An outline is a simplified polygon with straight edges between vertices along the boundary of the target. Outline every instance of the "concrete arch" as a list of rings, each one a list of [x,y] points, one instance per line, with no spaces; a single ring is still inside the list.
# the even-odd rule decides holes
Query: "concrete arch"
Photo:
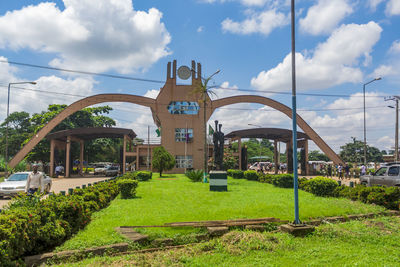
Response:
[[[12,159],[9,163],[10,168],[14,168],[44,137],[55,127],[66,118],[72,114],[86,107],[97,104],[107,102],[124,102],[136,104],[144,106],[151,108],[152,111],[155,110],[155,99],[150,98],[141,96],[126,94],[100,94],[92,96],[77,101],[73,103],[55,117],[38,132],[31,139]]]
[[[291,119],[292,117],[292,109],[285,105],[269,98],[260,96],[248,95],[243,95],[239,96],[234,96],[220,99],[212,101],[211,106],[212,113],[218,108],[224,106],[239,103],[256,103],[268,106],[282,112],[286,115]],[[325,142],[301,117],[297,113],[297,124],[315,143],[336,165],[340,163],[344,165],[343,161]]]

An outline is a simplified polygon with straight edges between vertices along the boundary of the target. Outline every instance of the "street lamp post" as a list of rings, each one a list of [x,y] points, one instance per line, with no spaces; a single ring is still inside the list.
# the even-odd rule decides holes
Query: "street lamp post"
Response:
[[[206,116],[207,98],[207,94],[209,87],[208,88],[208,83],[212,78],[214,76],[220,72],[220,69],[215,72],[207,78],[205,80],[202,76],[201,79],[203,80],[202,87],[203,100],[203,104],[204,112],[203,111],[204,119],[204,168],[203,180],[206,181],[206,175],[208,171],[208,167],[207,164],[208,160],[207,155],[208,150],[207,137],[207,120]]]
[[[363,84],[363,112],[364,130],[364,166],[367,166],[367,161],[366,154],[367,156],[366,149],[366,113],[365,96],[365,89],[366,85],[367,85],[375,81],[380,80],[381,80],[381,77],[378,77],[368,82]]]
[[[399,102],[400,96],[393,96],[393,97],[385,99],[385,101],[392,100],[394,100],[396,104],[395,106],[389,106],[387,107],[394,108],[396,113],[395,120],[396,118],[395,127],[395,146],[394,157],[394,161],[397,162],[399,161],[399,153],[398,149],[399,149],[398,145],[398,141],[399,129],[398,131],[399,125]]]
[[[8,177],[8,138],[9,124],[8,120],[9,114],[10,93],[11,85],[20,84],[31,84],[35,85],[37,83],[35,82],[29,81],[27,82],[13,82],[8,84],[8,92],[7,103],[7,107],[6,126],[6,132],[5,137],[6,141],[5,156],[5,167],[6,177]]]

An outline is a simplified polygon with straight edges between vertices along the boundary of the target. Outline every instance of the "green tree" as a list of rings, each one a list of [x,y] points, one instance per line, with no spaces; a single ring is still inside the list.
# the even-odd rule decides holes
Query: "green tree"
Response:
[[[354,137],[351,137],[353,142],[347,143],[343,146],[341,146],[340,156],[344,161],[349,162],[363,162],[364,150],[364,144],[362,141],[358,140]],[[382,157],[382,153],[378,148],[371,146],[367,146],[367,162],[381,162],[383,161]]]
[[[308,157],[309,161],[330,161],[330,160],[325,154],[320,152],[321,151],[315,150],[309,152]]]
[[[162,172],[164,171],[171,170],[175,165],[175,158],[162,146],[158,147],[156,147],[153,151],[153,157],[152,164],[153,168],[159,171],[160,175],[161,178],[162,176]]]

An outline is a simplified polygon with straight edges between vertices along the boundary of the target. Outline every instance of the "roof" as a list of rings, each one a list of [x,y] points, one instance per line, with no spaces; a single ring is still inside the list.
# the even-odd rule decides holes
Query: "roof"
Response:
[[[234,131],[226,135],[225,134],[225,138],[262,138],[272,140],[276,140],[282,142],[289,142],[292,138],[292,130],[275,128],[252,128],[250,129],[246,129],[242,130]],[[297,132],[297,139],[311,139],[308,135],[302,132]]]
[[[75,137],[84,140],[88,140],[100,138],[123,138],[126,134],[132,139],[136,137],[136,133],[132,130],[123,128],[103,127],[96,127],[92,128],[78,128],[60,131],[48,134],[46,137],[49,140],[55,139],[63,141],[67,140],[67,136]]]

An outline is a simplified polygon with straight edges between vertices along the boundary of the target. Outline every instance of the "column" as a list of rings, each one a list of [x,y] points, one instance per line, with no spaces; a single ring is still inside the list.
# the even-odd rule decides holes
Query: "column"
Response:
[[[66,152],[66,160],[65,173],[65,177],[70,177],[70,163],[71,165],[70,158],[71,141],[71,137],[69,136],[67,137]]]
[[[278,166],[278,156],[279,158],[278,151],[278,141],[276,140],[274,140],[274,156],[275,174],[278,174],[279,171]]]
[[[123,142],[123,153],[122,166],[123,164],[122,169],[122,173],[125,174],[126,170],[126,151],[127,139],[127,135],[124,135]]]
[[[54,173],[54,154],[55,144],[55,140],[53,139],[51,139],[50,144],[50,164],[49,173],[50,177],[53,177]]]
[[[82,176],[84,172],[83,170],[84,152],[84,140],[80,140],[80,173]]]
[[[242,170],[242,158],[241,143],[241,138],[239,138],[238,141],[238,150],[239,158],[238,156],[239,164],[239,170]]]
[[[309,167],[308,160],[309,162],[308,155],[308,140],[307,138],[304,142],[305,155],[306,167],[306,175],[309,175]]]

